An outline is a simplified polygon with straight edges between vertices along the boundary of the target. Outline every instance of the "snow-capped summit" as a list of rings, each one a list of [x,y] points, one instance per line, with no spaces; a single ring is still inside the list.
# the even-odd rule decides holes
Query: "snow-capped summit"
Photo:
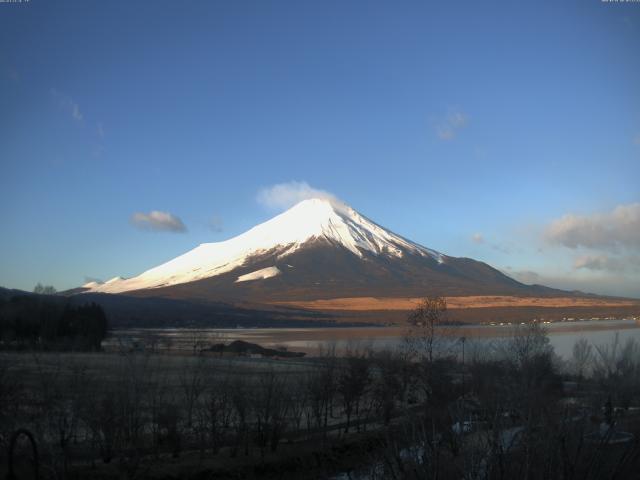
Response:
[[[311,242],[321,241],[344,248],[360,259],[366,254],[401,258],[407,253],[442,261],[446,256],[400,237],[371,221],[347,205],[337,200],[314,198],[302,201],[288,210],[234,238],[221,242],[203,244],[180,256],[130,279],[117,277],[102,284],[84,285],[92,292],[116,293],[134,290],[152,289],[191,282],[220,275],[246,265],[253,259],[271,252],[279,259],[289,256]],[[262,276],[258,278],[270,278],[275,275]]]

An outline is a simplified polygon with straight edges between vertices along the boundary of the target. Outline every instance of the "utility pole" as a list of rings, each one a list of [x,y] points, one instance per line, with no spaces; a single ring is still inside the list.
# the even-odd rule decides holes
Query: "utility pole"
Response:
[[[466,392],[465,389],[465,347],[466,337],[462,336],[459,340],[461,342],[462,346],[462,380],[463,400]]]

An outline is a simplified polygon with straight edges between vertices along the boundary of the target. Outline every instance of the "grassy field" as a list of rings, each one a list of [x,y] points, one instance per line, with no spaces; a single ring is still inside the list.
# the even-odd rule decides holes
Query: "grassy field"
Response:
[[[604,297],[548,297],[492,296],[452,296],[446,298],[449,318],[453,321],[472,324],[478,324],[494,322],[527,322],[537,319],[557,321],[567,318],[640,318],[640,300]],[[336,297],[336,298],[307,301],[273,302],[276,306],[296,308],[329,316],[338,323],[362,323],[386,325],[402,325],[406,323],[407,315],[421,299],[402,297]]]
[[[446,298],[448,308],[453,309],[482,308],[511,307],[558,307],[562,308],[571,307],[637,307],[640,313],[640,300],[593,297],[527,297],[505,296],[464,296]],[[414,309],[423,298],[365,297],[352,297],[307,301],[277,302],[278,305],[286,305],[316,310],[365,311],[404,310],[408,311]]]

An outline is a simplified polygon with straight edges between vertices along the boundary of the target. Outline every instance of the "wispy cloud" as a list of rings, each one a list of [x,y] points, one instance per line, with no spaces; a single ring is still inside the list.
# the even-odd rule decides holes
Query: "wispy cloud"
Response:
[[[504,273],[510,276],[520,282],[531,285],[532,284],[540,284],[542,281],[542,276],[536,272],[531,270],[518,270],[508,266],[505,269]]]
[[[84,284],[91,283],[96,283],[100,284],[103,283],[103,280],[99,278],[91,276],[84,276]]]
[[[470,241],[475,244],[500,252],[504,254],[512,254],[519,249],[511,243],[513,242],[497,241],[490,238],[486,238],[482,233],[476,232],[470,236]]]
[[[568,214],[552,222],[546,230],[545,237],[549,242],[563,245],[569,248],[575,249],[581,247],[600,249],[616,250],[620,248],[640,249],[640,203],[620,205],[610,212],[581,215]]]
[[[469,119],[468,115],[457,109],[451,109],[445,117],[435,122],[435,131],[438,138],[444,141],[448,141],[452,140],[456,137],[460,130],[467,126]]]
[[[629,280],[629,274],[607,270],[584,270],[582,274],[576,271],[562,272],[554,272],[534,271],[509,267],[505,267],[504,273],[525,284],[538,284],[570,291],[577,290],[587,292],[640,298],[640,284]]]
[[[329,192],[311,187],[306,181],[291,181],[289,182],[276,184],[262,189],[257,193],[257,201],[261,204],[269,208],[278,209],[283,209],[288,208],[304,200],[312,198],[320,198],[329,200],[338,204],[342,203],[337,197]]]
[[[221,217],[217,215],[213,215],[215,216],[212,216],[208,223],[209,228],[214,232],[218,233],[223,231],[223,221]]]
[[[100,138],[104,138],[105,134],[104,128],[102,123],[100,122],[98,122],[96,127],[96,131],[98,135]]]
[[[144,213],[138,212],[133,214],[130,220],[132,224],[137,228],[150,231],[179,233],[186,232],[186,227],[180,218],[168,212],[156,211],[152,211],[148,213]]]
[[[68,113],[75,120],[79,122],[83,121],[83,115],[78,104],[69,96],[53,88],[50,91],[52,97],[59,107]]]

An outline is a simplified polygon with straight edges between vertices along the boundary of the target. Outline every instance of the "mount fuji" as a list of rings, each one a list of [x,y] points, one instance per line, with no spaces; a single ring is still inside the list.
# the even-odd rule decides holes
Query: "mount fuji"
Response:
[[[301,202],[286,211],[238,236],[222,242],[202,244],[187,253],[129,279],[118,277],[101,284],[93,282],[82,286],[84,292],[223,301],[237,300],[263,303],[327,299],[345,297],[405,297],[431,295],[461,296],[466,295],[552,295],[558,291],[544,287],[524,285],[486,264],[472,259],[451,257],[408,240],[380,226],[342,202],[333,199],[313,198]]]

